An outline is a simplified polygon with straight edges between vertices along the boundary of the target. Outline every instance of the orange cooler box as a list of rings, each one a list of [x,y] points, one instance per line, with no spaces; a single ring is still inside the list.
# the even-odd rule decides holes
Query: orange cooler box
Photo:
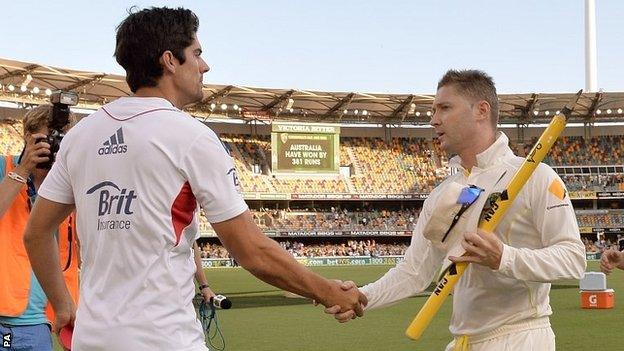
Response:
[[[615,298],[613,289],[605,289],[607,290],[593,291],[587,291],[581,290],[581,307],[584,309],[610,309],[614,307]]]

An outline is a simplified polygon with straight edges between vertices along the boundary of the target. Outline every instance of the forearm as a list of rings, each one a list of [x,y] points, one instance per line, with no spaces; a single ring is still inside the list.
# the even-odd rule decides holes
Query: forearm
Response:
[[[213,223],[213,227],[226,248],[239,264],[260,279],[272,285],[316,300],[323,304],[331,289],[341,289],[337,286],[332,286],[329,281],[319,275],[314,273],[300,264],[286,251],[280,247],[278,243],[264,235],[254,223],[250,213],[247,211],[242,214],[230,220],[220,223]]]
[[[5,176],[0,183],[0,219],[9,208],[20,191],[25,185],[24,183],[18,181],[13,179],[8,176]],[[16,173],[25,179],[29,176],[27,175],[29,174],[23,175],[24,172],[18,172],[16,169]]]
[[[253,275],[267,283],[275,286],[318,301],[323,303],[325,294],[323,292],[330,289],[326,279],[314,273],[296,261],[289,253],[284,250],[274,241],[266,237],[262,233],[263,237],[255,247],[250,247],[251,252],[246,255],[239,255],[232,253],[238,262],[246,269],[250,271]]]
[[[196,243],[194,243],[193,248],[194,256],[194,260],[196,267],[196,269],[195,278],[199,286],[204,285],[208,285],[208,283],[203,270],[202,262],[200,253],[200,249]]]
[[[503,251],[499,272],[509,277],[525,281],[544,282],[549,282],[560,279],[580,279],[586,268],[586,262],[585,251],[583,245],[574,241],[562,242],[545,248],[539,249],[516,248],[505,245]]]
[[[388,306],[410,296],[423,291],[430,285],[440,267],[441,263],[444,258],[443,254],[434,249],[421,234],[415,234],[411,244],[406,253],[405,260],[390,270],[382,277],[376,281],[365,286],[361,290],[367,297],[369,301],[366,309],[374,309]]]
[[[71,299],[70,294],[65,284],[59,263],[58,246],[53,235],[33,235],[34,228],[27,228],[25,236],[25,246],[27,250],[30,262],[33,270],[48,299],[53,307],[65,303],[67,299]]]
[[[40,196],[35,203],[24,234],[24,242],[32,268],[48,299],[52,304],[55,309],[59,306],[72,303],[71,297],[64,281],[59,261],[58,246],[55,238],[53,234],[63,220],[70,214],[74,207],[73,205],[57,203],[46,199]]]

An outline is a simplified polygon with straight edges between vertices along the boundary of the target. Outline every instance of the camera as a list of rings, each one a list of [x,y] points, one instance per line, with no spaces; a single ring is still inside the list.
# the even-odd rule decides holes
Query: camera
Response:
[[[65,134],[63,130],[69,123],[70,106],[75,106],[78,102],[78,96],[75,92],[54,91],[49,98],[53,106],[52,111],[52,117],[48,122],[48,134],[46,138],[41,138],[36,140],[36,143],[43,141],[47,142],[50,146],[50,153],[49,160],[46,162],[37,164],[37,168],[42,169],[50,169],[55,161],[61,142]]]

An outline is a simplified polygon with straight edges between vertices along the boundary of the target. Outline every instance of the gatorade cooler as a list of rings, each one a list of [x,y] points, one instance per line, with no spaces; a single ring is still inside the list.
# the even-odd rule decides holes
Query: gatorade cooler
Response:
[[[606,289],[599,291],[585,291],[581,290],[581,308],[586,309],[610,309],[614,307],[615,300],[614,289]]]
[[[613,289],[607,289],[606,282],[606,277],[604,273],[600,272],[586,272],[580,282],[581,304],[581,308],[586,309],[610,309],[614,307],[615,298]]]

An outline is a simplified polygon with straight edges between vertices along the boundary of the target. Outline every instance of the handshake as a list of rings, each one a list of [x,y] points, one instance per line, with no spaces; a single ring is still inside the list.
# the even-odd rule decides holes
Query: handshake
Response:
[[[315,306],[320,303],[325,306],[325,313],[333,315],[335,319],[342,323],[348,322],[349,320],[364,316],[364,308],[368,303],[368,299],[357,287],[353,281],[347,281],[333,280],[333,286],[335,286],[339,289],[332,289],[328,299],[325,301],[313,301]]]

